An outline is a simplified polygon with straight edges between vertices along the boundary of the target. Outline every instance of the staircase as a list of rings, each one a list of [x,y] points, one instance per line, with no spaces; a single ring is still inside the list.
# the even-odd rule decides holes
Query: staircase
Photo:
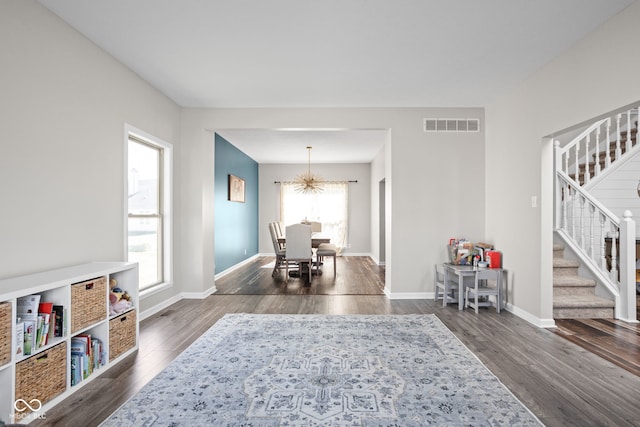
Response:
[[[554,244],[553,284],[554,288],[553,305],[554,318],[619,318],[635,320],[635,293],[631,304],[631,289],[636,287],[634,274],[635,263],[629,256],[635,249],[635,223],[631,215],[625,214],[622,219],[612,212],[589,192],[591,185],[640,152],[637,133],[640,114],[640,103],[631,108],[627,107],[591,124],[562,148],[556,140],[555,151],[555,230],[561,240],[571,247],[578,261],[564,259],[564,246]],[[595,295],[596,281],[579,276],[578,270],[581,265],[598,279],[597,288],[609,294],[610,300]]]
[[[595,295],[596,282],[591,279],[585,278],[578,275],[578,269],[580,262],[564,258],[564,245],[554,244],[553,253],[553,310],[554,318],[559,319],[586,318],[614,318],[614,301],[600,297]]]
[[[636,127],[630,130],[629,132],[625,131],[620,132],[619,140],[615,141],[610,141],[609,143],[608,154],[605,146],[600,152],[591,155],[592,160],[588,163],[589,179],[593,179],[595,177],[597,168],[601,171],[605,170],[607,166],[607,158],[610,158],[609,162],[612,163],[621,158],[627,152],[627,140],[630,141],[630,148],[636,147],[637,139],[637,130],[638,120],[634,124]],[[579,181],[581,186],[587,183],[586,177],[587,163],[582,161],[579,166]],[[619,147],[620,153],[617,152],[618,142],[620,141]]]

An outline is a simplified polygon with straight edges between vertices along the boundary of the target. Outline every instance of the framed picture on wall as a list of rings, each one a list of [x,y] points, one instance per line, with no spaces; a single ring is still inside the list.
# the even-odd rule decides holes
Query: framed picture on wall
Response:
[[[228,201],[238,202],[245,203],[245,180],[238,177],[231,174],[228,175]]]

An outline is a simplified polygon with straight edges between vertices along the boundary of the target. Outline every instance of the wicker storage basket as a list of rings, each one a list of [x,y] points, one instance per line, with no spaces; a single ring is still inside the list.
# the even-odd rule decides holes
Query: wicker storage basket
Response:
[[[16,400],[22,399],[27,402],[37,399],[43,404],[66,390],[66,341],[59,344],[20,362],[16,364],[16,374],[15,396]],[[26,411],[31,412],[27,407]]]
[[[71,333],[75,333],[80,330],[107,318],[107,282],[106,277],[100,277],[98,278],[78,283],[71,285]]]
[[[10,362],[11,361],[12,343],[15,341],[12,337],[12,325],[14,320],[12,316],[11,304],[7,302],[2,302],[0,305],[0,366]]]
[[[136,345],[136,310],[132,310],[109,320],[109,361],[113,360]]]

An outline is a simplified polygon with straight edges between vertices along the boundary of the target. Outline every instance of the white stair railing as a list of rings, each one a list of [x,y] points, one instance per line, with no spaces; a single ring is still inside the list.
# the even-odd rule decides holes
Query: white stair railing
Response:
[[[634,128],[637,124],[640,113],[640,106],[633,107],[616,113],[609,117],[596,121],[571,141],[556,152],[559,160],[556,167],[567,175],[571,176],[578,186],[588,185],[591,181],[599,176],[614,163],[620,160],[626,155],[630,154],[634,141],[631,136]],[[612,146],[612,141],[615,141],[615,146]]]
[[[579,172],[571,176],[565,170],[567,163],[567,155],[556,140],[555,147],[556,188],[555,193],[555,228],[570,245],[581,259],[599,279],[600,283],[608,289],[615,299],[615,317],[621,319],[636,322],[635,299],[635,223],[631,218],[630,212],[626,211],[623,223],[579,184]],[[596,123],[576,138],[584,138],[588,140],[588,135],[607,123],[607,118]]]

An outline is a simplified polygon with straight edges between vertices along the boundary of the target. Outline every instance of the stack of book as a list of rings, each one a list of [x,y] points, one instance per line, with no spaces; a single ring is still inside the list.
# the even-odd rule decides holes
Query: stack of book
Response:
[[[60,305],[55,305],[51,302],[43,302],[40,295],[36,294],[23,297],[17,299],[17,323],[16,328],[18,336],[23,335],[22,346],[17,348],[24,356],[31,355],[40,348],[49,344],[50,337],[62,337],[65,335],[64,320],[64,308]]]
[[[87,378],[97,369],[105,364],[106,360],[106,352],[102,342],[100,339],[93,337],[89,334],[79,334],[71,338],[71,361],[70,365],[71,385],[75,385]]]

